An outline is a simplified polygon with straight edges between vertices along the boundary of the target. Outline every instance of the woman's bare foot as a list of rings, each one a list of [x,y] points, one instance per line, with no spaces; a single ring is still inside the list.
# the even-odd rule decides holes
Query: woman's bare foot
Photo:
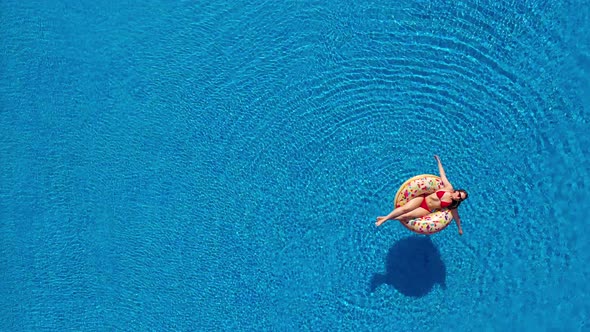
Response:
[[[377,222],[375,224],[377,227],[384,223],[386,221],[386,217],[380,216],[382,217],[377,217]]]

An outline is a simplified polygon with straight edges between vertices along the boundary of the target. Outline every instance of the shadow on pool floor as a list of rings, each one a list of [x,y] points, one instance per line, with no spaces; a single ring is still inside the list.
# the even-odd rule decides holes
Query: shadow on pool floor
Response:
[[[372,293],[378,287],[384,284],[392,286],[401,293],[407,296],[416,297],[420,297],[429,293],[435,284],[439,284],[445,289],[446,269],[439,252],[429,237],[419,236],[412,236],[403,239],[395,243],[389,250],[386,261],[386,270],[385,274],[376,273],[372,276],[370,288]]]

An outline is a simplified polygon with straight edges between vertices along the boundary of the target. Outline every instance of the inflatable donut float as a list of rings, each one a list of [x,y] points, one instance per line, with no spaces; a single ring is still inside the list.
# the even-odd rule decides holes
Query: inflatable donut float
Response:
[[[394,204],[395,208],[401,207],[413,198],[433,193],[438,190],[444,187],[442,181],[438,176],[427,174],[423,174],[411,178],[402,184],[397,193],[394,200]],[[432,211],[431,213],[422,217],[409,220],[407,224],[401,223],[410,230],[416,233],[430,235],[439,232],[448,226],[453,218],[450,210],[446,208]]]

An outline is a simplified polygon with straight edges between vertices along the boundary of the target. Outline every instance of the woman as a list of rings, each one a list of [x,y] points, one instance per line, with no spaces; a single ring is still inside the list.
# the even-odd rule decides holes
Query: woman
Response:
[[[409,220],[422,217],[430,213],[434,210],[439,210],[443,208],[447,208],[451,210],[452,215],[457,224],[460,236],[463,233],[459,216],[457,210],[458,207],[463,200],[467,199],[468,195],[466,191],[462,189],[455,190],[447,178],[439,157],[435,155],[438,165],[440,176],[443,183],[443,188],[431,194],[418,197],[412,199],[402,206],[393,210],[388,216],[381,216],[377,218],[376,226],[379,226],[386,221],[394,219],[398,220],[407,224]]]

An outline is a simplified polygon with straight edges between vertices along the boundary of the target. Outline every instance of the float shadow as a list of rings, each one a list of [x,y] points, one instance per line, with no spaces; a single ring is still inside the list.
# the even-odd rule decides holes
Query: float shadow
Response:
[[[370,288],[372,293],[378,287],[384,284],[392,286],[404,295],[414,297],[421,297],[429,293],[435,284],[440,284],[443,288],[445,287],[446,269],[439,252],[429,237],[419,236],[411,236],[403,239],[394,244],[389,251],[386,260],[386,270],[385,274],[376,273],[372,276]]]

